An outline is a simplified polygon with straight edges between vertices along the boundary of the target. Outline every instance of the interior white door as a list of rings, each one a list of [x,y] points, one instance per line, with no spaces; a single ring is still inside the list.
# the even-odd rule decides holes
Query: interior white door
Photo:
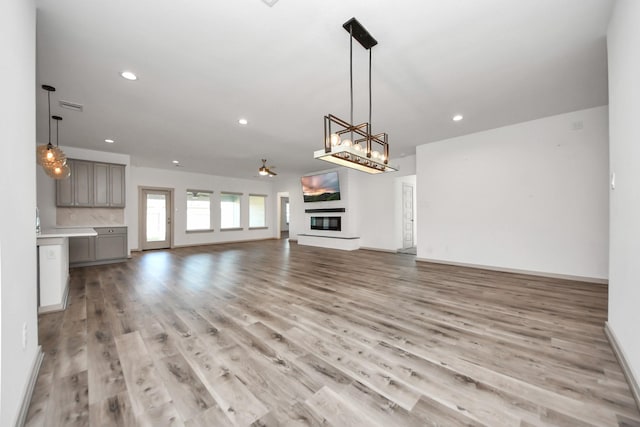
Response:
[[[141,222],[140,226],[143,231],[142,242],[142,250],[171,248],[171,192],[166,190],[142,189],[142,214],[140,220]]]
[[[403,249],[414,247],[414,233],[413,235],[414,226],[413,186],[403,182],[402,189],[403,213],[402,229],[403,231],[402,235],[403,237]]]

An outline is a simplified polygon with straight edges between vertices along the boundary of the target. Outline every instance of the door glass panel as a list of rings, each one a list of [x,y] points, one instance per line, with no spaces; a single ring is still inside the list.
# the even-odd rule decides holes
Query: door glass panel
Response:
[[[166,196],[161,194],[146,194],[146,240],[149,242],[166,241],[166,226],[167,222],[166,213]]]

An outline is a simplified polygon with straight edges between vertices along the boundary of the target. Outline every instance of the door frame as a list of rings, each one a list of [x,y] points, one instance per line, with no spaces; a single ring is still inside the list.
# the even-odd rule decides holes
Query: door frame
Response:
[[[170,248],[174,248],[175,223],[174,216],[175,212],[174,193],[174,188],[143,186],[138,186],[138,242],[139,250],[143,252],[143,244],[145,240],[145,230],[144,226],[145,222],[144,201],[144,196],[143,194],[145,190],[154,191],[165,191],[169,192],[169,203],[170,221],[168,229],[170,234],[169,244]]]
[[[415,205],[414,201],[415,197],[415,186],[412,184],[406,182],[402,182],[402,190],[401,194],[402,202],[402,215],[401,219],[402,227],[402,249],[407,249],[411,247],[415,246]],[[411,229],[411,233],[412,239],[411,246],[405,246],[404,232],[405,230],[405,187],[411,188],[411,200],[412,210]]]

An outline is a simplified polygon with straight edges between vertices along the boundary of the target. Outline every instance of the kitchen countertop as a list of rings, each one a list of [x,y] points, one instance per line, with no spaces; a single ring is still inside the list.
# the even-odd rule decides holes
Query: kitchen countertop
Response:
[[[46,229],[42,230],[40,234],[36,235],[38,239],[47,238],[55,238],[74,237],[97,236],[97,232],[92,228],[86,227],[81,228],[58,228]]]

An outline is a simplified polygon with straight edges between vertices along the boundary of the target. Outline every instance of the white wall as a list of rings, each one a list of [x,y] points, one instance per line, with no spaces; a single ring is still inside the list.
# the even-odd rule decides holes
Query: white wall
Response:
[[[1,209],[0,226],[0,378],[0,426],[11,426],[15,423],[35,358],[38,354],[37,333],[37,266],[35,220],[36,199],[35,168],[35,111],[36,87],[35,64],[35,6],[33,0],[5,0],[0,5],[0,52],[3,64],[0,68],[0,81],[5,82],[0,107],[0,137],[4,160],[0,172],[0,198],[5,208]],[[27,348],[23,348],[22,336],[23,324],[27,329]]]
[[[347,211],[343,214],[343,236],[360,237],[361,247],[383,250],[394,251],[402,247],[401,221],[402,211],[401,182],[415,183],[415,155],[399,159],[392,159],[393,164],[399,166],[399,172],[372,175],[345,168],[335,168],[306,174],[312,175],[334,170],[339,172],[341,198],[340,202],[329,202],[303,203],[303,197],[300,176],[290,177],[276,184],[278,191],[289,193],[291,214],[290,230],[290,239],[296,239],[298,234],[304,233],[336,235],[336,232],[323,232],[316,230],[310,231],[310,217],[314,214],[306,214],[304,209],[344,207]]]
[[[302,187],[301,183],[300,176],[281,176],[279,181],[274,184],[274,186],[279,193],[285,193],[289,194],[290,212],[289,237],[292,241],[297,239],[298,234],[306,233],[309,226],[306,221],[305,209],[305,205],[303,201]]]
[[[418,222],[418,258],[595,279],[606,279],[608,275],[608,134],[607,107],[597,107],[418,146],[417,151]]]
[[[273,182],[265,180],[249,180],[170,170],[147,168],[132,166],[131,171],[131,176],[128,187],[135,195],[134,200],[128,202],[128,210],[129,240],[131,248],[139,248],[138,223],[138,197],[139,187],[158,187],[174,189],[174,212],[173,219],[174,233],[173,240],[174,246],[180,246],[272,238],[276,237],[277,213],[277,198],[273,189]],[[212,225],[215,232],[193,233],[186,233],[186,189],[209,190],[213,191],[212,200]],[[235,231],[220,231],[220,194],[223,191],[243,193],[241,205],[241,226],[245,230]],[[268,229],[249,230],[248,194],[267,194],[267,223]]]
[[[613,12],[608,31],[610,122],[610,171],[615,174],[615,190],[610,190],[610,241],[609,258],[610,266],[609,289],[609,325],[614,332],[633,372],[636,382],[640,383],[640,342],[638,330],[640,323],[640,140],[640,128],[637,121],[640,116],[640,58],[637,53],[640,42],[640,2],[636,0],[618,0]]]
[[[361,247],[392,251],[402,248],[402,182],[409,182],[415,185],[415,165],[416,157],[412,155],[398,159],[391,159],[391,163],[400,167],[397,172],[372,175],[355,171],[353,176],[357,203],[360,208],[358,220],[359,224],[359,232],[361,239]]]

